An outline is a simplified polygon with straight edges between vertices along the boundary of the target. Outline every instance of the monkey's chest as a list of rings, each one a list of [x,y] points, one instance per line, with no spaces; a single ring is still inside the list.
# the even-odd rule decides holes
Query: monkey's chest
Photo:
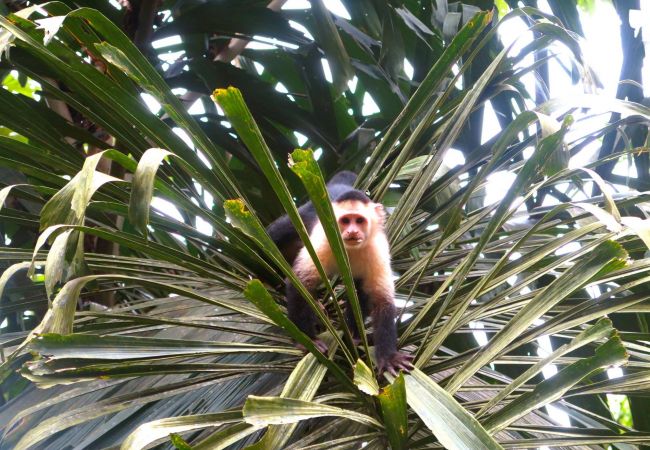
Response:
[[[348,251],[348,258],[350,263],[352,274],[355,279],[367,279],[375,270],[376,260],[373,256],[372,252],[365,251]]]

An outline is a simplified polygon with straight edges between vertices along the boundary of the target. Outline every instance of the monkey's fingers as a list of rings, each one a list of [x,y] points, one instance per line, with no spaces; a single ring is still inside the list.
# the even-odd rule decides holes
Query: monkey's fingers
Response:
[[[313,342],[316,348],[322,353],[326,355],[327,355],[328,351],[328,348],[326,344],[322,341],[318,339],[314,339]],[[305,354],[310,352],[309,351],[303,344],[299,343],[295,343],[295,347],[305,353]]]
[[[409,372],[413,369],[414,369],[414,366],[409,362],[400,362],[396,364],[397,367],[408,373]]]
[[[320,351],[325,355],[329,354],[328,353],[328,347],[326,343],[319,339],[316,339],[312,342],[314,342],[314,344],[318,349]]]
[[[308,351],[306,347],[303,344],[299,343],[295,343],[295,347],[305,353],[308,353]]]
[[[393,365],[389,365],[388,368],[388,372],[391,373],[392,376],[397,377],[398,373],[398,372],[394,366]]]
[[[400,354],[401,358],[399,360],[399,366],[407,372],[409,372],[416,367],[413,365],[414,358],[414,356],[401,353]]]
[[[391,375],[396,377],[398,373],[394,361],[388,360],[379,360],[377,366],[377,371],[378,375],[382,376],[385,372],[389,372]]]
[[[408,355],[400,352],[397,352],[389,358],[385,360],[379,362],[378,367],[378,373],[383,374],[386,370],[393,376],[397,376],[397,371],[401,370],[408,373],[415,368],[411,361],[414,359],[412,355]]]

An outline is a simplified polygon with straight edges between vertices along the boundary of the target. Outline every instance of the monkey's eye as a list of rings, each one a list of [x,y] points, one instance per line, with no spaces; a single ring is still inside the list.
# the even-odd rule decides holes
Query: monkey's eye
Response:
[[[350,219],[346,217],[345,217],[341,219],[341,223],[346,224],[346,225],[350,223]]]
[[[356,219],[356,223],[359,224],[363,224],[365,221],[365,219],[361,217],[360,217]]]

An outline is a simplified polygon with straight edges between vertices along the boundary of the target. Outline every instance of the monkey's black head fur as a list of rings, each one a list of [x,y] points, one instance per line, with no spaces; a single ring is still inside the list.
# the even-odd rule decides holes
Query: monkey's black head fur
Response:
[[[286,260],[292,265],[303,245],[299,235],[288,216],[285,214],[273,222],[267,227],[267,231],[274,242],[280,249]],[[357,190],[352,187],[357,177],[356,173],[349,171],[340,171],[331,178],[327,185],[328,195],[332,201],[356,200],[368,204],[370,201],[369,197],[361,191]],[[306,227],[308,232],[311,233],[314,227],[319,221],[316,210],[310,200],[298,208],[300,216]]]
[[[341,184],[349,186],[353,186],[356,180],[357,176],[354,172],[345,170],[339,172],[332,177],[328,183],[328,185]]]
[[[347,201],[347,200],[360,201],[365,204],[372,202],[369,197],[363,192],[359,190],[354,189],[350,189],[337,197],[335,200],[336,202]]]

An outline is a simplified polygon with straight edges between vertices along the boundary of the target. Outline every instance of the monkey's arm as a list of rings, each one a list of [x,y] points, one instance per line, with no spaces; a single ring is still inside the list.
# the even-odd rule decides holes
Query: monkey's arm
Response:
[[[377,365],[377,370],[379,374],[387,371],[393,375],[397,375],[397,371],[401,369],[408,372],[413,367],[411,363],[412,356],[397,351],[397,337],[396,310],[394,303],[394,288],[390,264],[386,263],[383,267],[377,267],[373,278],[365,281],[363,289],[370,298],[372,305],[372,311],[373,335]],[[384,257],[387,262],[388,257]]]
[[[395,319],[396,309],[392,302],[375,298],[376,303],[372,311],[372,321],[374,329],[373,334],[376,356],[379,365],[380,360],[385,360],[397,351],[396,345],[397,341],[397,333]]]
[[[316,346],[326,354],[327,348],[323,342],[315,338],[316,334],[317,319],[316,315],[291,281],[287,279],[286,284],[286,294],[288,314],[289,318],[297,325],[299,329],[313,339]],[[293,266],[294,272],[312,296],[316,293],[317,288],[320,282],[320,277],[316,268],[307,251],[303,248],[298,255]]]
[[[358,301],[359,299],[363,319],[369,315],[370,301],[369,297],[364,291],[362,287],[362,282],[358,279],[354,279],[355,288],[357,292]],[[349,301],[348,301],[346,309],[346,317],[345,315],[346,322],[352,333],[352,335],[355,340],[360,342],[360,333],[357,326],[353,310]]]
[[[313,339],[316,335],[316,329],[317,319],[315,314],[308,305],[294,285],[288,278],[287,280],[286,293],[288,314],[289,318],[297,325],[299,329]],[[307,287],[311,294],[315,293],[315,289],[311,289]]]
[[[396,308],[392,302],[381,301],[373,308],[372,317],[374,331],[373,334],[375,349],[375,356],[377,363],[377,370],[380,375],[386,371],[396,376],[399,369],[409,372],[413,367],[411,363],[412,357],[404,353],[397,351],[397,328],[395,320],[396,312]]]

